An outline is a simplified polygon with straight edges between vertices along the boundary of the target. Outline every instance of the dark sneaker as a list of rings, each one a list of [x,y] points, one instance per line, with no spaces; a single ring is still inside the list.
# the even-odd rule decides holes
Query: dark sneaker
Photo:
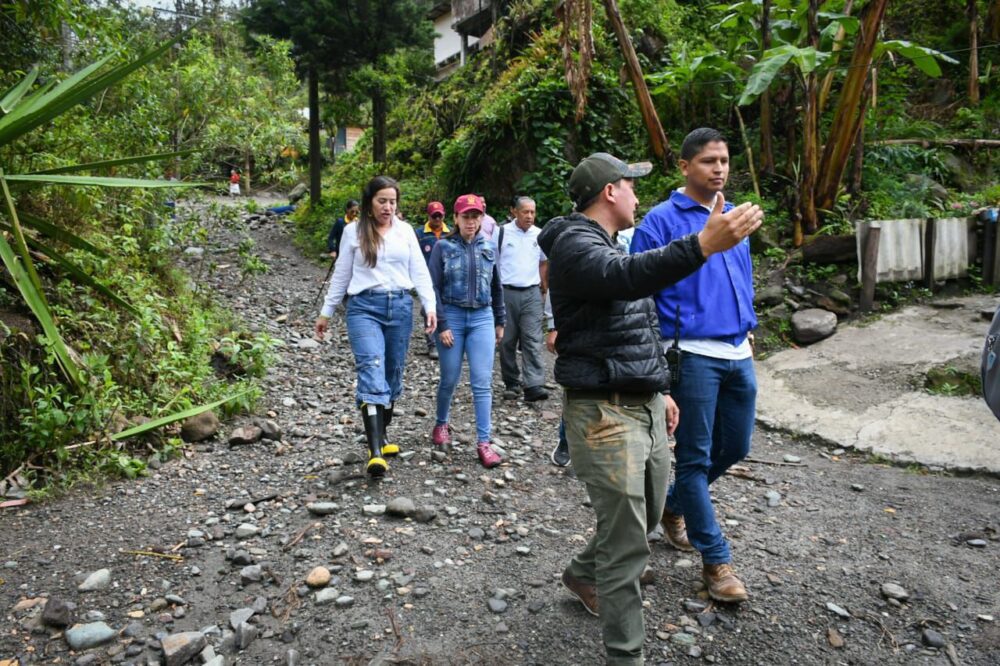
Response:
[[[571,462],[570,454],[568,448],[568,442],[564,439],[560,439],[556,446],[551,453],[550,457],[552,461],[556,466],[565,467]]]
[[[579,601],[589,613],[595,616],[599,616],[598,601],[596,586],[580,580],[565,571],[562,573],[562,583],[571,595]]]
[[[524,400],[527,402],[532,402],[546,400],[549,396],[548,392],[541,386],[533,386],[525,389],[524,396]]]
[[[746,600],[748,596],[745,586],[735,573],[731,565],[726,563],[712,565],[706,564],[703,568],[703,579],[710,597],[723,602],[737,602]]]
[[[428,346],[428,356],[433,360],[439,360],[439,354],[436,346]]]
[[[521,387],[518,385],[506,385],[502,395],[503,399],[508,400],[515,400],[519,398],[521,394]]]

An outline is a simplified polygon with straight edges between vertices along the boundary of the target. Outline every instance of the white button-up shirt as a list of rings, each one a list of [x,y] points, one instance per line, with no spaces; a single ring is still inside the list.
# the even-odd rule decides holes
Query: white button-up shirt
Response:
[[[547,261],[547,257],[538,245],[539,228],[535,226],[530,227],[527,231],[522,231],[514,221],[503,226],[504,232],[503,245],[500,251],[500,273],[502,285],[522,288],[527,287],[538,286],[541,280],[539,266],[541,262]],[[494,241],[499,239],[499,230],[494,236]]]
[[[435,296],[429,272],[412,226],[394,217],[391,228],[383,238],[378,253],[375,267],[369,267],[358,244],[357,233],[358,223],[347,225],[344,230],[335,267],[321,312],[323,316],[330,317],[346,295],[355,295],[369,289],[410,290],[415,288],[426,312],[436,312]]]

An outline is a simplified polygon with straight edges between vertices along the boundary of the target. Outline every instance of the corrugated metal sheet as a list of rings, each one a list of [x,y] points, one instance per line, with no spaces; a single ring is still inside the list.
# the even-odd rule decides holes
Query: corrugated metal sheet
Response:
[[[881,228],[877,265],[877,282],[895,282],[917,280],[923,278],[924,242],[926,218],[877,221]],[[970,258],[969,222],[968,218],[942,218],[935,221],[935,243],[934,274],[936,279],[958,278],[967,275]],[[861,258],[868,231],[874,221],[860,221],[856,228],[858,267],[857,280],[861,282]]]
[[[934,274],[935,279],[959,278],[967,275],[970,255],[969,250],[969,218],[944,218],[935,220],[935,241]]]
[[[923,219],[878,220],[881,229],[878,253],[876,282],[893,282],[915,280],[922,276],[923,248]],[[858,222],[857,244],[858,260],[858,282],[861,282],[861,267],[864,243],[872,221]]]

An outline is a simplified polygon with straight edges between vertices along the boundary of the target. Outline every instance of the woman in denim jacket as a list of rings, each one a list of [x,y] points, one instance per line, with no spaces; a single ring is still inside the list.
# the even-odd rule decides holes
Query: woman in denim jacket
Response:
[[[432,443],[439,448],[451,443],[448,421],[452,398],[461,373],[463,355],[468,357],[470,376],[477,430],[477,454],[484,467],[491,468],[501,463],[501,458],[491,446],[492,379],[495,347],[503,335],[505,312],[496,248],[480,231],[485,209],[484,199],[472,193],[458,198],[454,205],[455,231],[434,245],[430,258],[429,266],[437,303],[437,343],[440,360],[440,381],[437,394],[436,424],[432,433]]]

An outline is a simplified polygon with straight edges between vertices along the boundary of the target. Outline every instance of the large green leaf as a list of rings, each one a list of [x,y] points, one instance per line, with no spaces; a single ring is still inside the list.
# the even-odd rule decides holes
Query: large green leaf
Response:
[[[111,440],[120,440],[145,433],[186,418],[197,415],[226,403],[242,396],[250,391],[245,391],[214,402],[204,405],[191,408],[162,417],[120,432],[111,436]]]
[[[932,77],[939,77],[942,73],[938,60],[951,64],[958,64],[958,61],[943,53],[929,48],[917,45],[905,40],[887,40],[875,45],[874,60],[887,52],[895,52],[909,59],[924,73]]]
[[[65,229],[36,216],[25,213],[19,213],[20,220],[25,227],[31,228],[51,239],[59,241],[74,248],[82,250],[103,258],[108,256],[106,252],[79,236]]]
[[[749,104],[758,96],[768,89],[777,75],[792,59],[798,50],[794,45],[784,45],[774,49],[770,49],[762,60],[755,64],[752,69],[745,88],[738,102],[740,106]]]
[[[22,80],[8,91],[0,101],[0,112],[7,115],[16,106],[37,78],[39,71],[38,67],[34,67]]]
[[[195,153],[198,149],[189,149],[181,151],[153,154],[92,162],[30,172],[29,175],[41,175],[46,174],[50,175],[95,170],[124,165],[182,157]]]
[[[65,111],[117,83],[133,72],[166,52],[184,37],[183,33],[131,61],[114,67],[102,74],[91,76],[110,60],[110,55],[103,58],[73,75],[40,97],[36,96],[22,101],[13,112],[0,119],[0,146],[10,143],[14,139],[55,118]]]
[[[69,379],[78,387],[84,386],[79,370],[59,332],[43,294],[36,286],[24,264],[8,242],[4,233],[0,233],[0,258],[13,280],[15,285],[42,328],[49,341],[62,369]],[[13,211],[13,204],[2,176],[0,176],[0,184],[3,188],[4,197],[16,225],[16,215]],[[31,266],[29,259],[27,266]]]
[[[29,183],[43,185],[49,184],[130,188],[171,188],[206,186],[210,183],[202,182],[183,182],[179,181],[89,176],[44,175],[43,174],[6,175],[6,180],[13,182]]]
[[[95,72],[110,60],[113,54],[109,54],[58,83],[51,82],[28,95],[8,114],[0,119],[0,145],[5,145],[18,136],[59,115],[62,110],[45,117],[39,115],[48,107],[53,107],[55,102],[62,96],[66,96],[77,86],[82,86],[87,77]]]

